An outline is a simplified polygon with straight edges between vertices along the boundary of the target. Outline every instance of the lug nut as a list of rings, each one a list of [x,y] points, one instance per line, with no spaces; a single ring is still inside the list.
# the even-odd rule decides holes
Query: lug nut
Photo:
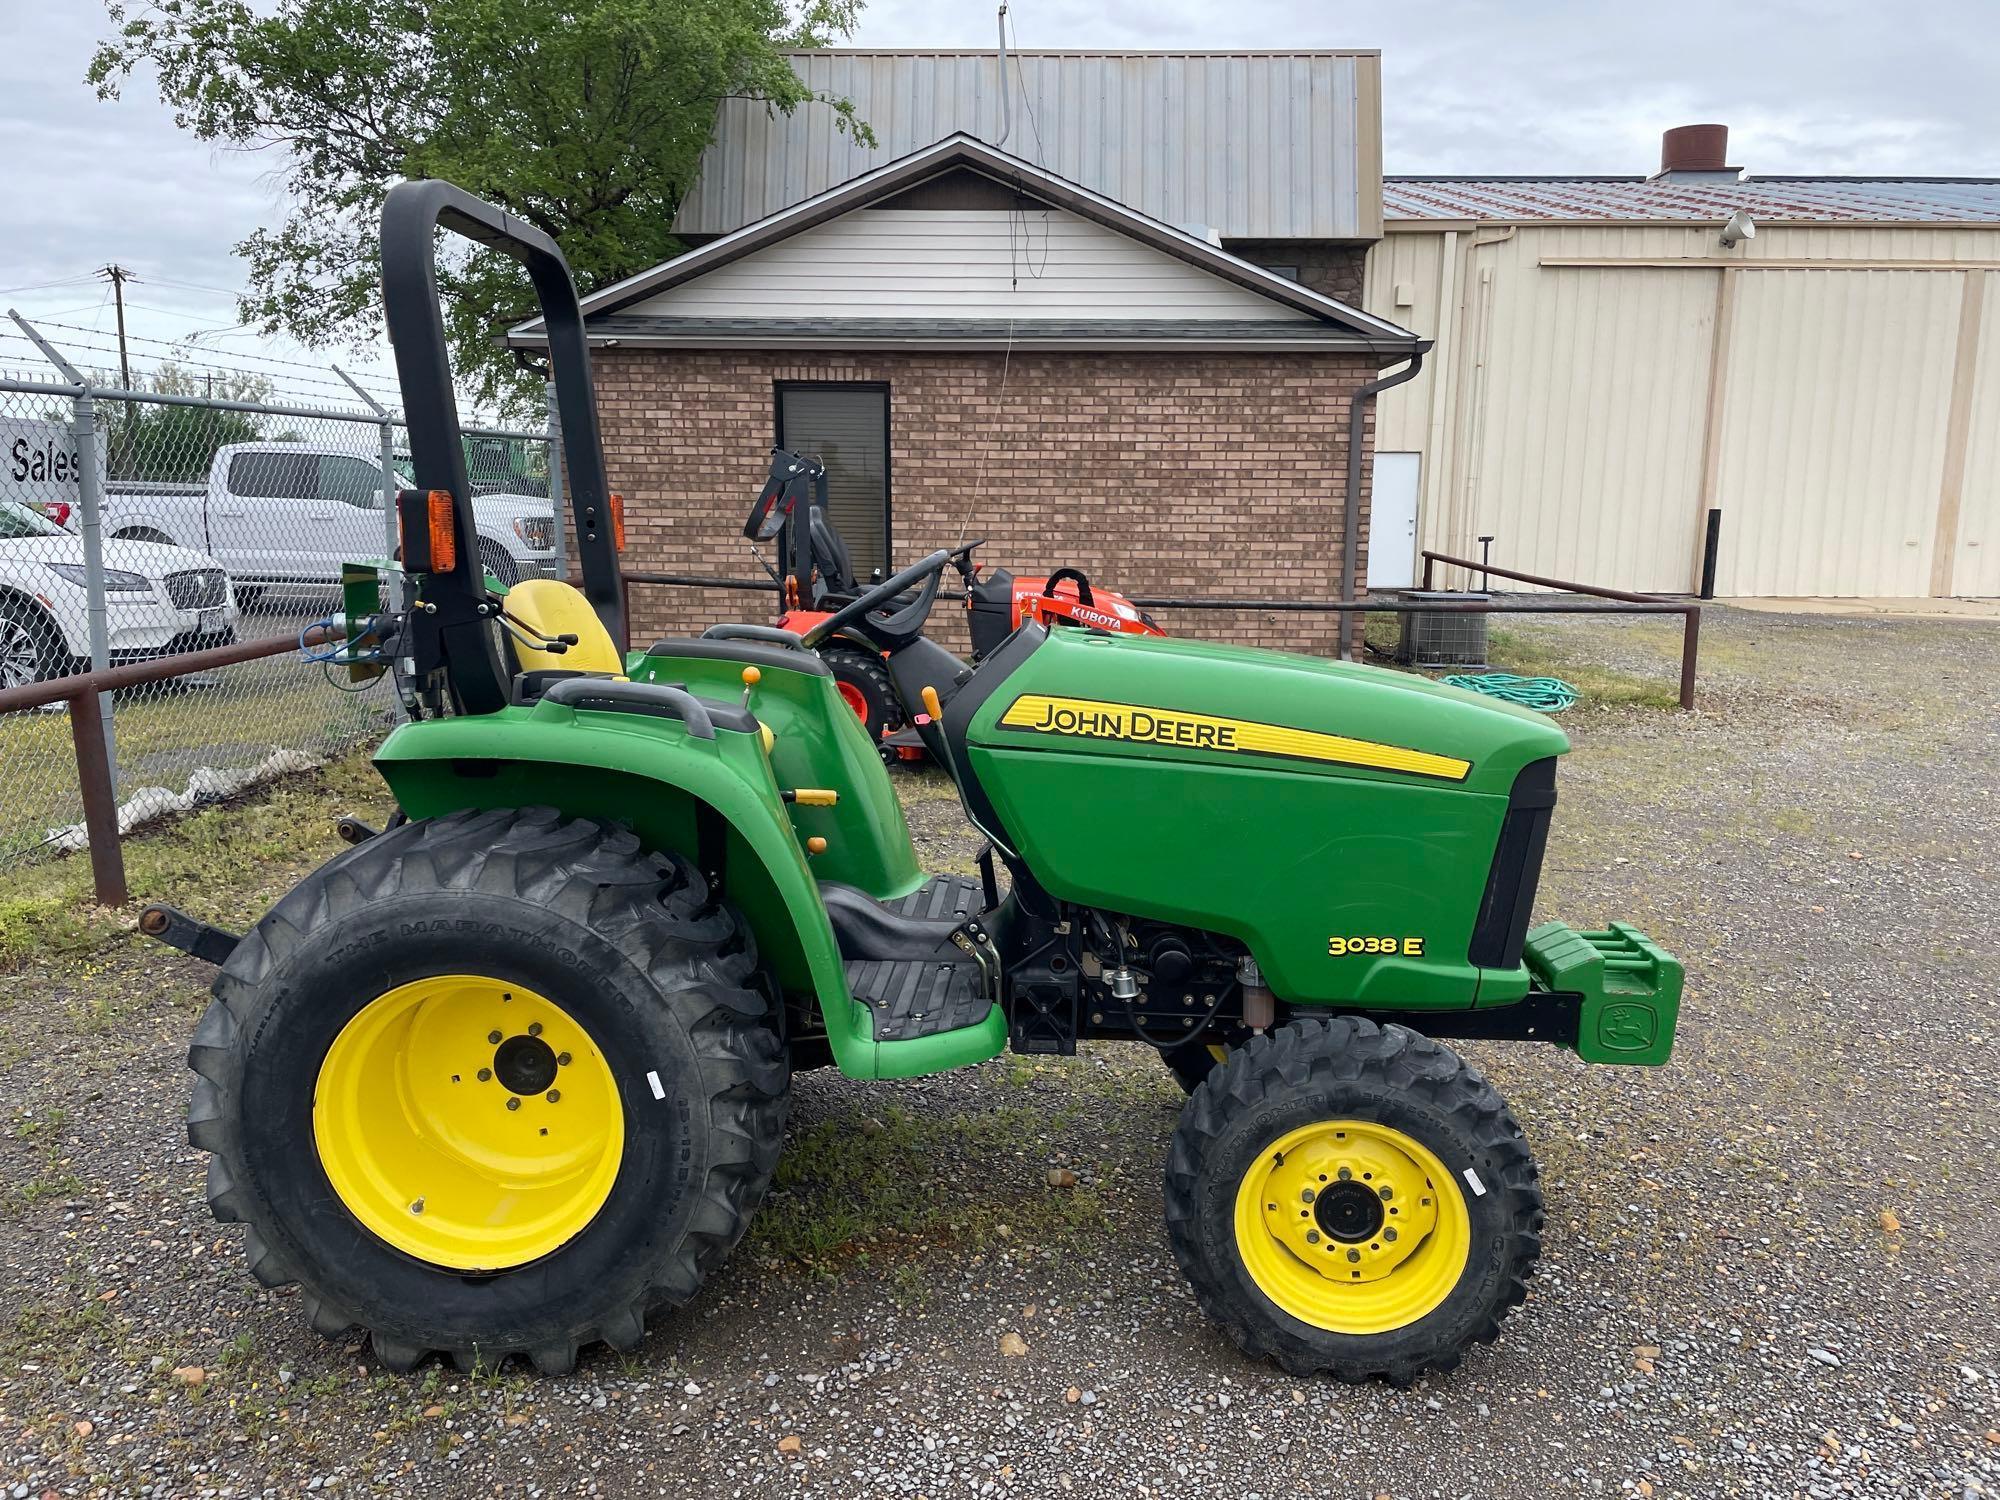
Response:
[[[1394,1228],[1384,1229],[1382,1237],[1387,1242],[1396,1242],[1398,1238],[1398,1233]]]
[[[517,1111],[520,1107],[520,1101],[519,1097],[509,1097],[506,1103],[506,1108],[510,1111]]]
[[[494,1030],[489,1032],[487,1040],[491,1044],[498,1045],[502,1040],[502,1033],[498,1030]]]
[[[560,1101],[560,1090],[550,1089],[546,1094],[546,1100],[552,1104]]]
[[[1301,1201],[1309,1204],[1315,1201],[1316,1195],[1315,1190],[1309,1186],[1301,1190]]]
[[[1350,1169],[1344,1166],[1339,1168],[1336,1175],[1340,1181],[1350,1181],[1352,1176]]]
[[[1392,1199],[1393,1195],[1393,1190],[1391,1186],[1385,1184],[1378,1189],[1380,1198],[1385,1201]]]
[[[492,1080],[492,1072],[490,1068],[481,1068],[478,1072],[477,1076],[479,1081],[483,1082]]]
[[[566,1066],[570,1064],[572,1060],[572,1055],[568,1052],[563,1052],[558,1055],[556,1060],[559,1066]]]
[[[1347,1258],[1350,1263],[1358,1263],[1361,1258],[1360,1252],[1354,1249],[1350,1249],[1347,1254]]]
[[[543,1028],[540,1022],[534,1022],[529,1025],[528,1030],[528,1034],[532,1037],[537,1037],[541,1035]]]
[[[1306,1237],[1308,1244],[1319,1244],[1321,1237],[1317,1230],[1308,1230]]]

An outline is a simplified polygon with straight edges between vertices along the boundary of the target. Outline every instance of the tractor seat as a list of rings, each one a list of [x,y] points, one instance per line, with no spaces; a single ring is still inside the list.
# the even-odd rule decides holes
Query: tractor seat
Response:
[[[560,654],[536,648],[510,636],[510,644],[520,672],[556,671],[624,676],[625,664],[615,642],[581,591],[557,579],[537,578],[516,583],[506,595],[506,611],[532,633],[547,638],[574,634],[578,642]]]

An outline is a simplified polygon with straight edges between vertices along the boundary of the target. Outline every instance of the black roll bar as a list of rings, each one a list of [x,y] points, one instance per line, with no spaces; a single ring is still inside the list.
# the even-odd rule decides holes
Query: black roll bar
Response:
[[[454,569],[427,577],[422,595],[428,608],[412,616],[420,636],[432,635],[460,706],[467,712],[487,712],[508,702],[507,677],[488,618],[472,500],[437,289],[436,230],[442,228],[511,256],[529,273],[547,333],[572,513],[571,541],[581,566],[584,593],[621,650],[628,644],[626,614],[583,320],[570,270],[557,244],[542,231],[445,181],[423,180],[395,185],[383,204],[381,248],[385,319],[397,366],[416,485],[451,492],[457,545]]]

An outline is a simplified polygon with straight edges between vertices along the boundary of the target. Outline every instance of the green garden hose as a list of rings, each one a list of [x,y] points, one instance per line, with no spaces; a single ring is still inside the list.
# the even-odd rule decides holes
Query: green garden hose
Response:
[[[1450,675],[1440,679],[1447,685],[1480,693],[1545,713],[1556,713],[1573,706],[1578,698],[1577,692],[1570,684],[1554,677],[1523,677],[1501,672],[1479,674]]]

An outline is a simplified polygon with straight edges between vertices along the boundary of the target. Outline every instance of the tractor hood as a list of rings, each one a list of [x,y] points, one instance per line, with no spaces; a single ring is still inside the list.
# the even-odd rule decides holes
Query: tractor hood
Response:
[[[1542,714],[1401,672],[1299,655],[1178,638],[1149,638],[1060,629],[990,692],[970,727],[972,744],[999,749],[1057,749],[1080,754],[1186,761],[1269,771],[1366,777],[1404,784],[1446,785],[1505,797],[1523,766],[1568,751],[1568,738]]]
[[[1277,994],[1288,1001],[1413,1007],[1503,1003],[1526,992],[1518,939],[1530,909],[1564,735],[1544,716],[1387,670],[1203,642],[1057,629],[1038,642],[1023,629],[962,689],[980,698],[964,730],[968,761],[1000,833],[1051,895],[1080,905],[1199,928],[1243,940]],[[1511,819],[1524,836],[1502,840]]]

